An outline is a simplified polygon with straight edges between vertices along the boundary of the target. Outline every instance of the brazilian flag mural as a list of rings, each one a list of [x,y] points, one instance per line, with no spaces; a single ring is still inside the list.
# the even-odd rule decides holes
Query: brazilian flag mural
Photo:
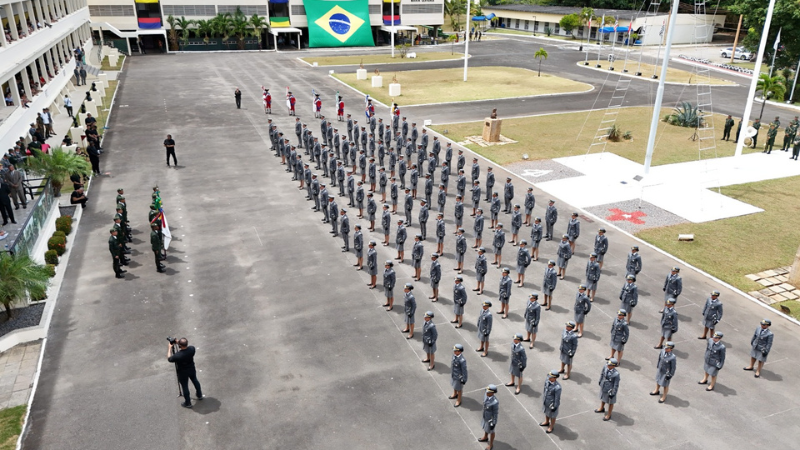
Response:
[[[369,18],[368,0],[303,0],[308,21],[309,39],[309,47],[337,47],[360,46],[374,46]]]

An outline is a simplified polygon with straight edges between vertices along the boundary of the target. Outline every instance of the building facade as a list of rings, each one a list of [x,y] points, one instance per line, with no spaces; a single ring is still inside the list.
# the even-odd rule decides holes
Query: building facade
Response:
[[[0,80],[5,100],[0,111],[0,149],[4,152],[13,146],[20,136],[28,136],[29,124],[35,122],[37,113],[57,102],[72,77],[76,63],[72,53],[76,47],[91,48],[90,18],[86,0],[0,0],[0,13],[3,31],[0,35]]]

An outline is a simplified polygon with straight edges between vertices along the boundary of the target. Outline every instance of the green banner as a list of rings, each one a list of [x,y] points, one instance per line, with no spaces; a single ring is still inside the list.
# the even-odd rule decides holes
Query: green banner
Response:
[[[324,47],[374,46],[369,17],[368,0],[303,0],[308,22],[309,46],[313,48]]]

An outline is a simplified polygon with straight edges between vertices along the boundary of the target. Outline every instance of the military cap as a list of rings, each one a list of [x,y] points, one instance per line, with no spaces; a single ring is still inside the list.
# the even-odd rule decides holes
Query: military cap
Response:
[[[559,374],[557,370],[552,370],[547,373],[548,378],[559,378]]]
[[[548,263],[548,265],[554,265],[557,263],[553,260],[549,260]]]
[[[497,386],[493,384],[489,384],[486,389],[487,392],[497,393]]]
[[[463,345],[459,344],[455,344],[453,348],[454,352],[455,351],[463,352],[464,348]]]
[[[435,252],[431,254],[431,257],[436,258],[438,258],[440,255],[437,253]]]
[[[506,178],[507,181],[511,181],[512,179],[509,177]]]
[[[570,320],[565,323],[566,326],[571,328],[575,328],[576,326],[575,322],[571,320]]]
[[[482,304],[482,306],[486,306],[491,307],[492,305],[491,301],[487,300],[485,300]]]
[[[115,214],[114,218],[113,219],[114,221],[119,220],[123,219],[122,218],[120,214]]]
[[[405,289],[413,290],[414,287],[413,286],[411,283],[406,283],[404,286]]]
[[[569,236],[567,234],[563,234],[562,237],[562,239],[569,239]]]
[[[391,260],[387,260],[384,265],[393,266],[393,262]]]
[[[421,239],[422,237],[422,235],[418,233],[418,234],[415,235],[415,237]]]
[[[612,357],[607,361],[607,365],[616,367],[619,363],[617,359]]]
[[[550,198],[549,203],[555,203],[555,201],[551,199]]]
[[[325,183],[321,183],[320,186],[322,187],[326,187],[326,184]],[[372,196],[371,192],[370,194],[367,195]]]
[[[578,287],[579,290],[585,290],[588,288],[585,285],[581,284]]]
[[[668,298],[666,303],[671,305],[676,303],[676,299],[674,298]]]
[[[118,188],[117,187],[117,191],[118,193],[124,191],[124,188],[120,188],[122,187]]]
[[[595,252],[591,252],[590,255],[590,257],[595,257],[595,258],[599,255]]]
[[[574,217],[578,216],[578,213],[577,212],[573,212],[572,215],[572,217]]]
[[[477,212],[478,211],[482,213],[483,211],[483,209],[481,208],[477,208]]]
[[[520,208],[520,205],[519,204],[515,204],[514,207],[515,208]]]
[[[510,269],[506,268],[505,267],[502,271],[502,273],[510,273]]]
[[[439,186],[440,188],[444,188],[446,186],[444,184],[440,184]]]
[[[520,242],[520,245],[527,245],[527,241],[524,239],[523,238]]]
[[[680,272],[681,269],[679,267],[675,266],[671,269],[673,270],[671,271]]]
[[[534,189],[532,187],[528,187],[527,189],[528,191],[532,191]]]
[[[675,347],[675,346],[674,342],[670,341],[667,341],[665,345],[666,348],[670,348],[671,349]]]
[[[455,279],[457,281],[463,281],[463,277],[459,275],[460,276],[456,276]]]
[[[715,338],[723,338],[724,336],[725,335],[721,332],[717,331],[716,330],[713,336]]]
[[[347,212],[347,209],[346,208],[342,208],[340,211],[340,212],[345,213]]]
[[[425,317],[433,318],[435,316],[433,311],[426,311],[425,313]]]
[[[760,322],[762,326],[763,325],[771,326],[771,320],[765,318]]]
[[[370,246],[374,246],[376,245],[376,241],[372,240],[370,240],[369,243]]]
[[[523,335],[521,333],[517,333],[513,335],[513,340],[521,340],[523,339]]]
[[[404,219],[399,219],[398,218],[397,223],[400,224],[404,223]]]
[[[598,231],[602,233],[604,233],[607,231],[603,228],[600,228]]]
[[[371,192],[366,195],[369,197],[373,197],[373,192],[372,194]]]
[[[464,228],[459,228],[458,231],[463,233],[464,232],[465,232]]]
[[[719,296],[720,294],[720,292],[716,290],[713,290],[711,293],[712,296]]]
[[[637,246],[632,246],[631,249],[634,250],[638,251],[639,249],[639,247]]]
[[[635,281],[636,279],[636,277],[634,275],[630,274],[626,276],[626,280],[630,280]]]
[[[535,217],[534,220],[536,222],[541,222],[542,219],[539,217]]]
[[[620,309],[617,315],[620,316],[627,316],[627,311],[623,309]]]
[[[354,224],[354,228],[359,229],[361,229],[361,225],[360,224],[356,224],[355,226]]]
[[[497,226],[497,228],[503,228],[503,224],[502,223],[498,223]]]
[[[114,228],[112,228],[108,231],[111,233],[115,232],[118,230]]]
[[[480,252],[485,252],[485,248],[483,247],[481,247],[477,250]]]
[[[422,199],[419,201],[423,204],[425,204],[428,202],[424,199]]]
[[[538,298],[538,293],[531,293],[529,296],[529,298],[539,299]]]

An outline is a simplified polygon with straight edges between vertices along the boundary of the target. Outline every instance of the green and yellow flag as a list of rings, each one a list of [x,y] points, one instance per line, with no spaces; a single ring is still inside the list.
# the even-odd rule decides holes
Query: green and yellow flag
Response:
[[[303,0],[308,21],[309,37],[309,47],[315,48],[322,47],[374,46],[369,18],[368,0]]]

